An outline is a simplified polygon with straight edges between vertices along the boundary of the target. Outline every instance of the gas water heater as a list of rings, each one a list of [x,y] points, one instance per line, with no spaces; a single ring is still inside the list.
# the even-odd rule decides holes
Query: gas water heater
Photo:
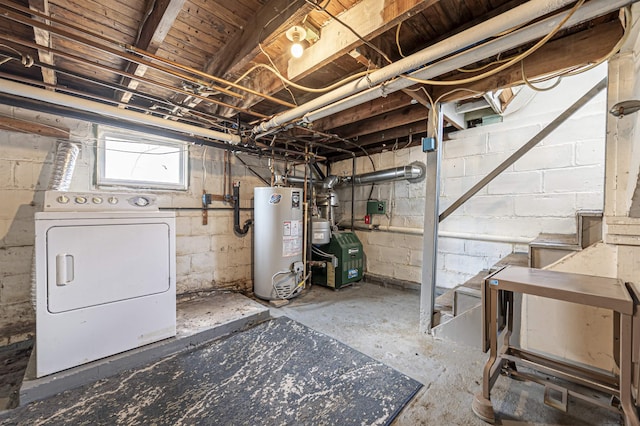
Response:
[[[296,296],[302,288],[304,266],[302,261],[304,227],[302,201],[302,190],[298,188],[272,187],[255,187],[254,192],[254,269],[253,273],[254,293],[257,297],[267,300],[286,299]]]

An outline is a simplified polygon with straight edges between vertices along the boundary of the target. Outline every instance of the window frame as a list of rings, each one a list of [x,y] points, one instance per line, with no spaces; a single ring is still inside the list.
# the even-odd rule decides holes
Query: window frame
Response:
[[[121,129],[111,128],[104,126],[96,126],[97,139],[95,156],[96,162],[96,187],[100,188],[107,187],[121,187],[135,189],[145,189],[183,191],[187,191],[189,186],[189,149],[188,144],[175,140],[133,131],[126,132]],[[176,183],[145,180],[111,178],[105,177],[106,165],[106,145],[109,137],[124,142],[145,144],[176,148],[179,152],[180,157],[179,161],[180,171],[179,169],[180,182]]]

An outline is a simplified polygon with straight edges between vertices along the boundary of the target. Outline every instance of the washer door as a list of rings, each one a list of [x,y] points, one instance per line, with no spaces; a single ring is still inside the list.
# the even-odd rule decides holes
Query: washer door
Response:
[[[47,308],[50,313],[60,313],[83,308],[170,291],[170,265],[169,226],[165,223],[121,223],[111,225],[55,226],[47,229]]]

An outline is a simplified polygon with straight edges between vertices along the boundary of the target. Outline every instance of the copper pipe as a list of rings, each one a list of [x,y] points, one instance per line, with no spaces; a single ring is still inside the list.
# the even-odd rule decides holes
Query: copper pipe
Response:
[[[140,76],[102,64],[90,61],[86,59],[51,47],[43,46],[6,34],[0,32],[0,38],[5,40],[25,47],[42,50],[98,69],[108,71],[120,76],[130,78],[153,86],[200,99],[207,102],[236,110],[251,115],[261,118],[265,118],[268,116],[246,109],[241,108],[218,100],[200,95],[166,84],[162,83]],[[46,64],[33,60],[38,66],[52,69],[58,72],[70,75],[77,78],[85,79],[94,82],[90,78]],[[129,88],[119,86],[117,90],[130,92],[142,96],[148,96]],[[183,108],[187,107],[180,105],[174,105]],[[11,56],[11,55],[4,53],[4,55]]]
[[[99,34],[87,30],[51,16],[12,3],[4,5],[16,10],[32,15],[38,16],[43,19],[63,25],[67,27],[118,46],[124,49],[155,60],[175,68],[215,81],[219,83],[260,97],[283,106],[291,108],[296,106],[295,105],[224,79],[204,72],[191,67],[185,66],[158,56],[129,44],[121,43]],[[64,34],[55,31],[55,27],[50,26],[35,20],[30,20],[32,23],[20,21],[23,24],[41,28],[69,39],[112,54],[135,63],[159,70],[175,76],[189,80],[189,78],[183,75],[175,74],[166,69],[160,68],[156,68],[152,62],[145,61],[133,55],[130,55],[125,52],[121,53],[107,47],[101,48],[88,40],[84,39],[88,44],[82,41],[75,39],[73,35],[63,30],[59,30]],[[215,90],[221,91],[227,94],[244,99],[244,97],[235,93],[222,88],[216,88]],[[195,83],[208,85],[207,82],[194,81]],[[5,12],[1,12],[8,18],[14,20]],[[4,10],[0,7],[0,11]]]

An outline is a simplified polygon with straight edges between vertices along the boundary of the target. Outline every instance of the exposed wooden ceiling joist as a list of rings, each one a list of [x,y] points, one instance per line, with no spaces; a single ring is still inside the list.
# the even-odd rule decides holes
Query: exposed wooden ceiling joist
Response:
[[[145,12],[146,17],[138,31],[138,35],[135,47],[146,51],[153,54],[157,52],[182,9],[186,0],[149,0],[147,3],[147,8]],[[127,66],[126,72],[140,76],[144,76],[147,70],[146,66],[129,62]],[[138,80],[126,79],[124,82],[128,87],[135,90],[139,84]],[[126,92],[122,94],[120,101],[126,104],[131,99],[132,92]]]
[[[34,28],[34,39],[37,44],[46,48],[51,47],[51,37],[50,32],[39,28]],[[50,14],[49,7],[49,0],[29,0],[29,9],[48,15]],[[48,68],[41,68],[43,82],[50,85],[55,85],[57,82],[56,76],[54,71]],[[39,60],[45,64],[54,65],[54,58],[52,53],[39,48],[38,53]],[[47,24],[51,22],[40,19]]]
[[[0,129],[31,134],[36,134],[47,137],[51,137],[61,139],[69,139],[70,134],[69,129],[55,127],[18,119],[0,116]]]

